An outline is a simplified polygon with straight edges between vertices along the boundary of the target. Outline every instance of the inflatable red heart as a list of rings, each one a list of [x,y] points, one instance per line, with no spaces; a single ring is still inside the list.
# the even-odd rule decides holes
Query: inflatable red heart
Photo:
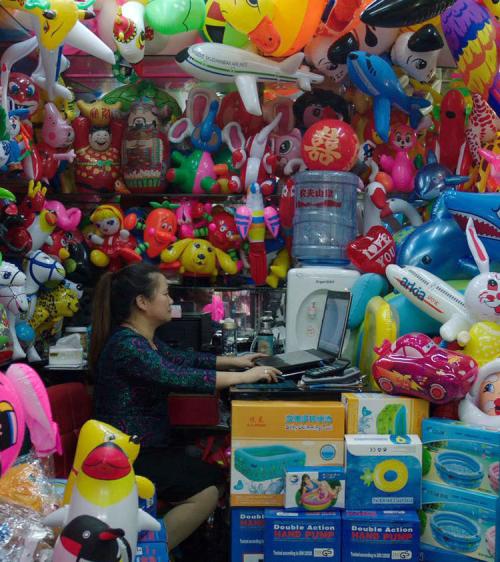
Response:
[[[396,252],[394,239],[388,230],[381,226],[374,226],[369,230],[365,236],[359,236],[348,245],[347,250],[347,254],[353,265],[363,272],[370,273],[375,273],[384,275],[386,267],[390,264],[395,263]]]

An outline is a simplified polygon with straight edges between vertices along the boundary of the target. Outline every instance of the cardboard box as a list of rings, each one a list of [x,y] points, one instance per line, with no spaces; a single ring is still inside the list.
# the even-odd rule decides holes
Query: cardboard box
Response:
[[[83,348],[66,348],[54,346],[49,346],[49,366],[54,367],[81,367],[84,363]]]
[[[422,440],[424,447],[424,480],[449,486],[481,492],[495,496],[499,495],[500,463],[500,432],[445,419],[432,418],[424,421],[423,426]]]
[[[138,544],[151,543],[167,543],[167,535],[166,530],[165,523],[163,519],[159,519],[158,521],[161,527],[159,531],[140,531],[139,536]]]
[[[445,550],[441,548],[434,547],[426,544],[420,544],[420,562],[470,562],[471,559],[467,556],[461,555],[454,551]]]
[[[445,486],[424,480],[423,487],[422,510],[422,528],[421,543],[453,552],[462,557],[489,562],[500,562],[499,534],[496,529],[500,524],[500,498],[479,492]]]
[[[421,502],[422,460],[422,447],[420,439],[417,435],[400,436],[384,435],[346,435],[346,508],[350,510],[391,509],[419,509]]]
[[[346,511],[342,513],[342,555],[345,562],[352,562],[370,560],[410,560],[414,562],[418,562],[420,547],[420,521],[415,511]]]
[[[420,436],[422,421],[429,417],[429,402],[417,398],[394,396],[378,393],[343,393],[342,400],[346,407],[346,434],[389,434],[398,435],[415,434]]]
[[[345,473],[343,467],[291,467],[286,471],[285,490],[285,508],[297,511],[331,511],[345,508],[345,492],[346,488]]]
[[[287,562],[291,560],[302,562],[315,562],[320,558],[335,562],[341,562],[341,520],[339,512],[296,512],[265,509],[265,562]]]
[[[344,407],[340,402],[278,401],[232,401],[231,506],[284,506],[285,470],[291,466],[342,466],[344,461]]]
[[[166,543],[141,543],[137,545],[137,550],[135,558],[135,562],[169,562],[169,557]]]
[[[231,508],[231,562],[264,562],[264,508]]]

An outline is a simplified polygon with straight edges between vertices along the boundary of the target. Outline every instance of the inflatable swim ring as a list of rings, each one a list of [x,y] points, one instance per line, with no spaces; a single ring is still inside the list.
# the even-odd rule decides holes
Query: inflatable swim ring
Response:
[[[318,489],[308,492],[304,493],[301,498],[301,502],[304,508],[310,511],[322,511],[326,510],[334,503],[334,499],[332,495],[327,493],[325,497],[321,497]]]
[[[377,489],[389,493],[394,493],[399,491],[406,486],[408,479],[408,470],[405,464],[399,460],[390,459],[382,462],[377,465],[373,472],[373,482]],[[396,478],[391,478],[393,474]]]

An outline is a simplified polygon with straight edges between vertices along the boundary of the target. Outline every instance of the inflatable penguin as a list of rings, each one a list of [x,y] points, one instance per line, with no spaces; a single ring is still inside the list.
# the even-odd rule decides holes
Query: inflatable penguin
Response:
[[[112,442],[119,446],[126,454],[132,465],[135,461],[140,451],[139,438],[136,436],[130,436],[122,432],[116,428],[103,422],[91,419],[86,422],[81,428],[78,441],[72,468],[66,485],[63,504],[69,504],[71,500],[75,480],[81,469],[81,465],[90,452],[99,445],[106,442]],[[152,498],[154,494],[154,485],[147,479],[140,476],[136,476],[136,481],[138,488],[139,497],[146,499]]]
[[[49,526],[65,528],[55,544],[53,562],[133,562],[136,551],[138,533],[143,530],[160,531],[160,523],[150,515],[138,507],[138,493],[134,471],[127,455],[119,446],[111,442],[106,442],[93,449],[84,460],[75,481],[71,502],[47,516],[44,521]],[[83,516],[98,520],[108,528],[85,528],[90,519],[81,520]],[[87,558],[87,549],[93,557]]]
[[[78,562],[119,562],[132,559],[130,546],[124,537],[124,529],[112,529],[105,523],[94,517],[86,515],[82,515],[73,519],[63,530],[59,538],[58,548],[54,551],[53,560],[60,562],[70,562],[74,560]],[[126,558],[122,557],[125,552]]]

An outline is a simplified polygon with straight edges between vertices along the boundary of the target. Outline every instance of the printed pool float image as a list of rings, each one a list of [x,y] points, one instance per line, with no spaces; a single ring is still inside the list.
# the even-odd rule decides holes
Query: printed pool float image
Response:
[[[372,484],[379,490],[386,493],[395,493],[400,491],[407,485],[409,476],[407,467],[402,461],[394,459],[388,459],[377,464],[373,470],[366,468],[360,478],[368,487]]]
[[[323,511],[328,509],[337,502],[337,497],[329,493],[322,493],[320,489],[316,489],[302,494],[300,490],[297,491],[296,500],[297,505],[302,505],[307,511]]]
[[[442,480],[448,484],[473,489],[479,486],[484,476],[484,472],[480,463],[472,457],[463,453],[455,451],[448,451],[437,454],[435,461],[435,466],[438,473]]]
[[[432,518],[430,524],[434,539],[441,545],[451,550],[466,553],[474,552],[479,546],[481,542],[481,536],[479,526],[468,518],[460,514],[452,512],[438,512]]]
[[[493,463],[490,467],[488,473],[488,478],[490,482],[492,489],[497,492],[499,491],[500,468],[500,461]]]
[[[407,413],[406,407],[402,404],[387,404],[380,412],[377,417],[377,433],[379,434],[402,435],[408,434],[406,421]]]
[[[295,466],[304,466],[306,462],[306,455],[303,451],[282,445],[266,445],[268,446],[246,447],[235,450],[235,468],[243,475],[250,480],[257,482],[283,477],[287,467]]]
[[[488,551],[491,556],[495,555],[496,530],[495,526],[489,528],[485,534],[486,543],[487,545]]]

